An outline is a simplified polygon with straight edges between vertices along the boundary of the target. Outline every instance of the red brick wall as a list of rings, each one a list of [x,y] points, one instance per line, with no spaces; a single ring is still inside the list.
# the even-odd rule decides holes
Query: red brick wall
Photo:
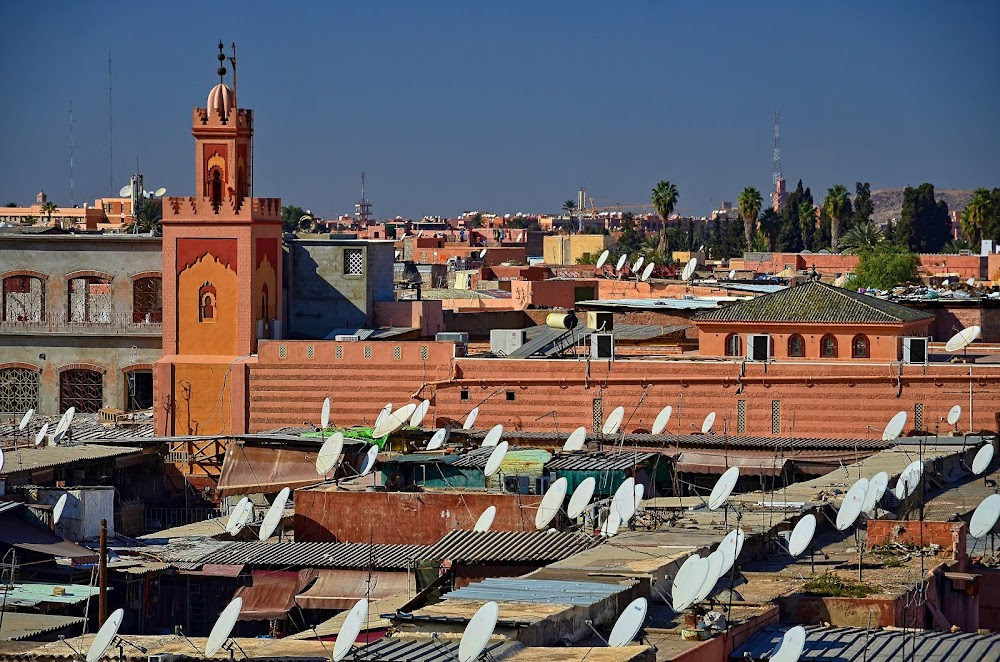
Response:
[[[935,544],[941,547],[942,553],[951,555],[956,561],[966,557],[966,542],[968,527],[965,522],[899,521],[868,519],[867,524],[867,548],[884,545],[890,542],[897,542],[905,544],[927,546]]]

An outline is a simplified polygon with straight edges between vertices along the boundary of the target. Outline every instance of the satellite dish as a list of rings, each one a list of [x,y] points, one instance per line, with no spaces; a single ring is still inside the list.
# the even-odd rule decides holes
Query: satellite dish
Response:
[[[697,258],[692,258],[685,266],[682,272],[682,280],[687,281],[691,280],[696,268],[697,264]]]
[[[206,657],[211,657],[220,650],[229,638],[241,610],[243,601],[241,597],[236,597],[230,602],[222,612],[216,621],[210,633],[206,643],[205,654]]]
[[[887,488],[889,479],[888,473],[883,471],[878,473],[869,481],[869,485],[862,506],[862,512],[866,514],[873,512],[875,508],[881,500]]]
[[[616,271],[620,271],[623,267],[626,261],[628,256],[623,254],[618,260],[616,264]]]
[[[164,187],[160,187],[154,191],[153,195],[157,197],[161,197],[166,194],[166,190]]]
[[[704,580],[695,597],[694,603],[699,603],[709,596],[721,575],[725,561],[723,552],[716,550],[707,557],[708,569]]]
[[[335,467],[343,450],[344,440],[343,434],[339,431],[334,433],[331,437],[324,442],[317,456],[315,465],[317,471],[320,475],[325,476]]]
[[[616,510],[610,511],[601,528],[600,533],[602,537],[609,538],[617,534],[622,522],[621,516]]]
[[[36,447],[40,445],[44,439],[49,427],[49,423],[46,421],[38,432],[35,437],[34,444]]]
[[[463,634],[459,645],[458,662],[471,662],[478,659],[488,643],[493,633],[498,617],[499,610],[496,602],[491,601],[484,604],[470,620]]]
[[[793,529],[789,539],[788,546],[789,554],[793,557],[797,557],[803,553],[808,547],[812,540],[817,526],[817,521],[814,514],[808,513],[798,521]]]
[[[589,476],[582,481],[575,489],[569,501],[567,508],[567,515],[569,519],[574,520],[580,516],[590,503],[596,487],[596,480],[593,476]]]
[[[375,424],[372,429],[378,428],[383,425],[385,420],[390,414],[392,410],[392,403],[387,403],[380,411],[376,419]]]
[[[142,191],[142,195],[143,197],[148,198],[150,197],[150,193],[147,190],[143,189]]]
[[[432,437],[428,443],[426,450],[436,450],[442,447],[446,440],[448,433],[447,428],[440,428]]]
[[[34,409],[28,409],[26,413],[23,416],[18,425],[18,430],[23,432],[34,413]]]
[[[68,494],[65,493],[60,496],[55,505],[53,511],[53,524],[58,524],[61,518],[68,500]]]
[[[946,278],[942,280],[941,284],[942,286],[946,286],[950,285],[950,279]]]
[[[734,280],[736,275],[736,270],[734,269],[730,271],[728,275],[729,280]]]
[[[486,477],[492,476],[498,472],[508,450],[508,442],[504,441],[498,444],[491,453],[485,466],[484,473]]]
[[[58,431],[52,435],[52,445],[59,445],[63,438],[65,433],[62,431]]]
[[[330,400],[328,396],[324,401],[322,406],[321,417],[321,428],[325,431],[329,424],[330,414]]]
[[[484,447],[497,447],[503,432],[503,427],[501,424],[497,424],[488,432],[482,445]]]
[[[717,481],[710,494],[708,505],[709,509],[713,511],[723,506],[727,500],[735,486],[740,474],[738,467],[734,466],[727,469]]]
[[[5,459],[4,453],[2,449],[0,449],[0,469],[1,471],[4,465]]]
[[[953,352],[965,348],[981,335],[981,327],[977,326],[971,326],[960,331],[947,341],[945,348],[947,352]]]
[[[637,509],[641,503],[644,496],[644,492],[645,488],[643,484],[636,484],[634,490],[634,502]]]
[[[639,597],[630,603],[616,621],[608,638],[609,647],[622,647],[631,643],[644,623],[648,607],[647,598]]]
[[[609,256],[609,250],[605,249],[602,253],[598,259],[596,265],[596,269],[601,269],[605,264]]]
[[[702,425],[701,430],[703,434],[707,434],[711,431],[713,426],[716,419],[716,413],[713,411],[706,416]]]
[[[974,458],[972,465],[972,473],[978,476],[982,474],[988,467],[992,461],[994,454],[994,447],[990,444],[988,444],[979,449]]]
[[[922,477],[923,467],[922,463],[918,459],[906,467],[900,475],[895,490],[895,494],[898,500],[903,500],[914,493]]]
[[[611,510],[618,513],[621,517],[623,523],[627,523],[634,513],[635,506],[634,502],[635,494],[635,479],[632,477],[627,477],[617,489],[614,495],[610,506]]]
[[[480,259],[485,258],[485,256],[487,252],[487,248],[483,248],[480,252],[479,255]]]
[[[801,655],[804,647],[806,636],[805,629],[801,626],[795,626],[785,632],[781,641],[768,658],[769,662],[797,662]]]
[[[496,506],[492,505],[485,509],[478,519],[473,529],[474,532],[485,532],[489,530],[495,518],[497,510]]]
[[[470,411],[467,417],[463,426],[463,429],[466,430],[472,429],[478,415],[479,411],[479,407],[477,406]]]
[[[631,269],[633,273],[638,273],[642,266],[644,262],[644,257],[640,256],[634,264]]]
[[[672,414],[672,407],[669,404],[660,411],[655,420],[651,432],[655,435],[662,434],[668,423]]]
[[[70,427],[75,414],[75,407],[71,406],[62,416],[56,428],[56,434],[63,433],[69,430]]]
[[[1000,515],[1000,494],[992,494],[984,499],[975,510],[970,521],[969,533],[976,538],[980,538],[992,531]]]
[[[545,528],[558,512],[561,507],[567,491],[568,483],[566,477],[560,477],[549,486],[544,495],[540,503],[536,512],[535,524],[537,531]]]
[[[852,526],[862,511],[862,507],[869,485],[869,481],[865,478],[861,478],[849,489],[837,514],[836,523],[837,530],[842,531]]]
[[[234,533],[243,527],[241,523],[237,529],[237,524],[243,515],[246,508],[250,503],[248,497],[244,496],[232,510],[227,522],[225,529],[226,533]]]
[[[958,421],[961,415],[962,410],[961,405],[955,404],[949,411],[947,415],[947,422],[951,425],[955,425]]]
[[[364,459],[359,473],[359,477],[366,476],[374,467],[379,450],[378,445],[372,445],[368,450]]]
[[[586,441],[586,428],[582,426],[572,432],[565,443],[562,450],[569,452],[582,450]]]
[[[624,418],[624,406],[617,406],[608,417],[602,429],[603,434],[608,435],[613,435],[617,433]]]
[[[731,569],[740,555],[745,539],[745,534],[742,529],[737,528],[732,530],[725,536],[718,549],[722,551],[724,558],[723,568],[719,575],[722,576]]]
[[[356,602],[345,619],[337,636],[332,656],[333,662],[339,662],[344,659],[351,650],[360,633],[362,627],[368,616],[368,599],[362,598]]]
[[[86,654],[86,662],[96,662],[102,658],[110,647],[117,635],[125,612],[120,608],[113,611],[101,627],[91,644]]]
[[[278,494],[276,498],[269,508],[265,516],[258,533],[258,539],[263,542],[267,540],[271,536],[283,517],[286,504],[290,494],[290,488],[284,487]]]
[[[975,285],[976,281],[975,277],[969,277],[966,282],[966,286],[967,285],[971,287]]]
[[[237,506],[242,505],[242,509],[230,516],[231,526],[227,527],[226,531],[232,535],[239,533],[245,526],[249,520],[254,510],[253,505],[245,496]],[[237,518],[233,521],[233,515]]]
[[[409,403],[390,413],[390,414],[383,419],[382,423],[374,428],[372,434],[373,438],[380,438],[397,431],[409,422],[417,407],[417,403]]]
[[[410,427],[420,427],[429,410],[430,404],[429,400],[424,399],[416,408],[410,420]]]
[[[131,196],[131,185],[126,185],[121,188],[119,192],[120,197],[127,197]]]
[[[692,553],[682,564],[674,578],[671,590],[672,606],[675,612],[681,612],[692,604],[709,571],[708,560]]]
[[[645,268],[641,276],[640,280],[644,282],[648,281],[648,280],[652,273],[655,266],[655,263],[650,262]]]
[[[898,438],[906,424],[908,415],[906,411],[900,411],[890,419],[885,428],[882,437],[883,441],[892,441]]]

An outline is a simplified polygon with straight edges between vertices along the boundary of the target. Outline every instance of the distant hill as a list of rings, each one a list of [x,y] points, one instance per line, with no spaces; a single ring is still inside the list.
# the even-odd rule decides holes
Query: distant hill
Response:
[[[893,188],[891,189],[872,190],[872,198],[874,209],[873,220],[878,223],[884,223],[892,219],[900,219],[903,197],[903,188]],[[973,192],[971,189],[935,189],[935,196],[937,200],[943,199],[947,202],[949,211],[963,210]]]

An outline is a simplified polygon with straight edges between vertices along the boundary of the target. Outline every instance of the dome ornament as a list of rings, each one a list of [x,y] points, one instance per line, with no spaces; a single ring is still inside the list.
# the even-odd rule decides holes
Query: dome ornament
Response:
[[[220,84],[223,84],[224,82],[223,78],[227,72],[227,70],[224,65],[226,58],[225,54],[223,52],[224,46],[222,41],[220,40],[218,44],[219,54],[218,52],[217,58],[220,64],[217,70],[217,74],[220,78]]]

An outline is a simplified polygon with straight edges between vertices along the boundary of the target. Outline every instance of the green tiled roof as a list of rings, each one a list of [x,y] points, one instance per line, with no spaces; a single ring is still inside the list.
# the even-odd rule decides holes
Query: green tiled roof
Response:
[[[880,324],[898,324],[931,319],[932,315],[898,304],[819,282],[813,281],[806,284],[788,288],[777,292],[727,305],[699,314],[695,321],[716,322],[803,323]]]

